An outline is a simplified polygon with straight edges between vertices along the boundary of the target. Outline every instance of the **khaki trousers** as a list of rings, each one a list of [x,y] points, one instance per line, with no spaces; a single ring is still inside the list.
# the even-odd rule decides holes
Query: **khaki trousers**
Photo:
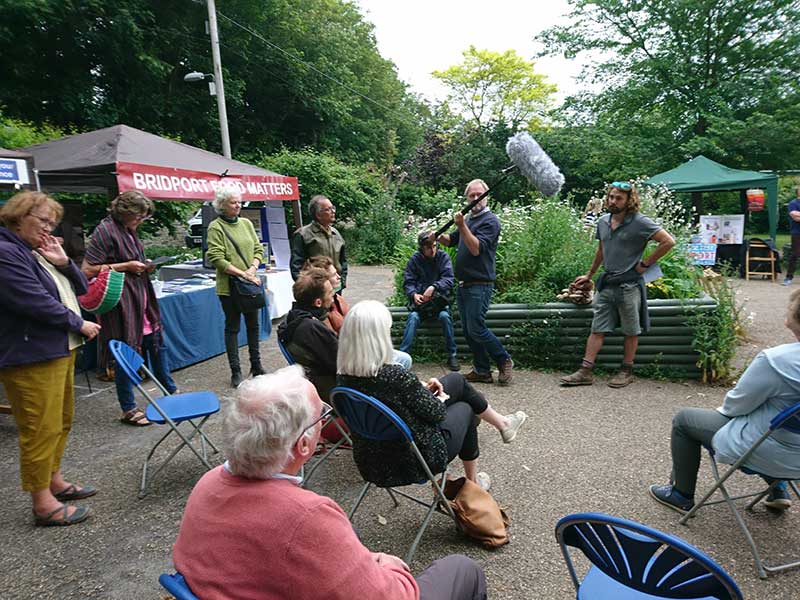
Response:
[[[19,432],[20,464],[22,487],[26,492],[37,492],[49,487],[52,474],[59,470],[62,456],[73,419],[74,405],[74,369],[77,351],[73,351],[66,357],[15,367],[0,369],[0,380],[4,385]]]

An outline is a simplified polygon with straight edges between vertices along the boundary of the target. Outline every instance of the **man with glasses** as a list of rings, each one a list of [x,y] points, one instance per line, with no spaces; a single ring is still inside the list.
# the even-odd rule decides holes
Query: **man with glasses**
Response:
[[[345,242],[342,236],[333,225],[336,218],[336,208],[325,195],[314,195],[309,203],[308,207],[312,222],[296,231],[292,239],[290,268],[293,279],[297,279],[306,261],[313,256],[328,256],[332,261],[334,266],[341,277],[341,288],[345,289],[348,268],[346,256]]]
[[[432,239],[432,232],[424,231],[418,235],[418,251],[411,256],[405,268],[403,285],[408,301],[409,314],[399,351],[408,353],[412,345],[420,322],[427,319],[438,319],[442,327],[446,349],[448,354],[448,366],[451,371],[460,371],[457,355],[457,349],[449,306],[450,298],[454,284],[454,277],[451,259],[447,253],[437,248],[437,242]]]
[[[646,288],[643,274],[649,269],[674,246],[675,241],[669,233],[651,219],[640,213],[640,202],[637,190],[631,183],[615,181],[608,188],[605,203],[608,212],[599,219],[596,227],[597,251],[589,271],[575,279],[575,285],[585,286],[592,278],[602,263],[604,271],[598,278],[596,284],[597,293],[593,301],[594,317],[583,360],[577,371],[560,379],[562,386],[592,385],[593,381],[592,370],[606,334],[610,334],[620,325],[624,336],[623,359],[621,370],[608,381],[609,387],[622,388],[633,382],[633,363],[638,344],[638,336],[649,329]],[[647,258],[642,257],[650,240],[659,244]]]
[[[408,566],[397,556],[372,552],[362,545],[342,509],[331,499],[300,487],[299,469],[314,455],[323,419],[330,408],[324,405],[298,365],[242,382],[226,411],[223,423],[223,443],[228,461],[203,476],[189,497],[173,553],[174,563],[195,595],[206,600],[234,598],[362,599],[367,600],[443,599],[463,600],[487,597],[484,573],[472,559],[455,554],[436,561],[415,579]]]

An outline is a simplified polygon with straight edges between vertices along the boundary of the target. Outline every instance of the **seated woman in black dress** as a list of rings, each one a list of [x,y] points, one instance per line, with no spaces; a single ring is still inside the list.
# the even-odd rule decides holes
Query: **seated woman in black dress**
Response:
[[[390,313],[384,305],[375,301],[362,301],[352,307],[345,318],[339,338],[337,362],[338,383],[375,397],[389,407],[408,424],[423,457],[433,473],[441,473],[456,454],[461,458],[466,477],[488,490],[491,478],[485,473],[478,473],[477,460],[479,454],[477,426],[481,419],[496,427],[506,444],[512,442],[527,416],[522,411],[506,416],[501,415],[488,405],[487,401],[460,373],[450,373],[440,379],[432,378],[424,384],[412,373],[393,363],[390,332],[392,321]],[[424,480],[426,475],[404,442],[387,442],[364,439],[354,434],[354,460],[365,479],[387,486],[398,486]]]

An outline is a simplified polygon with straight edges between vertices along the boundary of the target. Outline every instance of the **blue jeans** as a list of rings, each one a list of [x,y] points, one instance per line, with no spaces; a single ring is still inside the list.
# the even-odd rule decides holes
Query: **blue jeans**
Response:
[[[474,371],[481,374],[491,373],[490,357],[499,365],[508,361],[511,357],[497,337],[486,327],[485,316],[488,310],[493,293],[494,286],[490,284],[476,284],[463,287],[459,286],[456,295],[463,331],[468,344],[473,355]]]
[[[450,356],[457,354],[457,349],[452,320],[448,309],[444,309],[438,315],[438,319],[442,326],[446,350]],[[404,352],[408,352],[413,344],[417,329],[421,320],[419,314],[415,311],[409,313],[401,344],[399,349]]]
[[[142,342],[141,353],[145,360],[145,364],[149,363],[152,372],[161,383],[172,394],[178,389],[172,378],[169,370],[162,359],[163,352],[155,347],[153,334],[144,335]],[[119,402],[123,412],[127,412],[136,408],[136,404],[133,391],[133,384],[125,375],[120,368],[116,368],[115,383]]]

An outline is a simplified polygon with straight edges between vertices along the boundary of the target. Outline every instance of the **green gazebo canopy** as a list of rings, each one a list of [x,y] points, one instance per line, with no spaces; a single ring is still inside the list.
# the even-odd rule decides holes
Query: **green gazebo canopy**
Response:
[[[696,192],[744,190],[750,188],[762,188],[766,189],[769,229],[770,237],[774,240],[777,232],[778,184],[778,176],[774,174],[745,170],[732,169],[700,155],[673,169],[654,176],[644,182],[648,185],[666,185],[670,190],[678,192]]]

